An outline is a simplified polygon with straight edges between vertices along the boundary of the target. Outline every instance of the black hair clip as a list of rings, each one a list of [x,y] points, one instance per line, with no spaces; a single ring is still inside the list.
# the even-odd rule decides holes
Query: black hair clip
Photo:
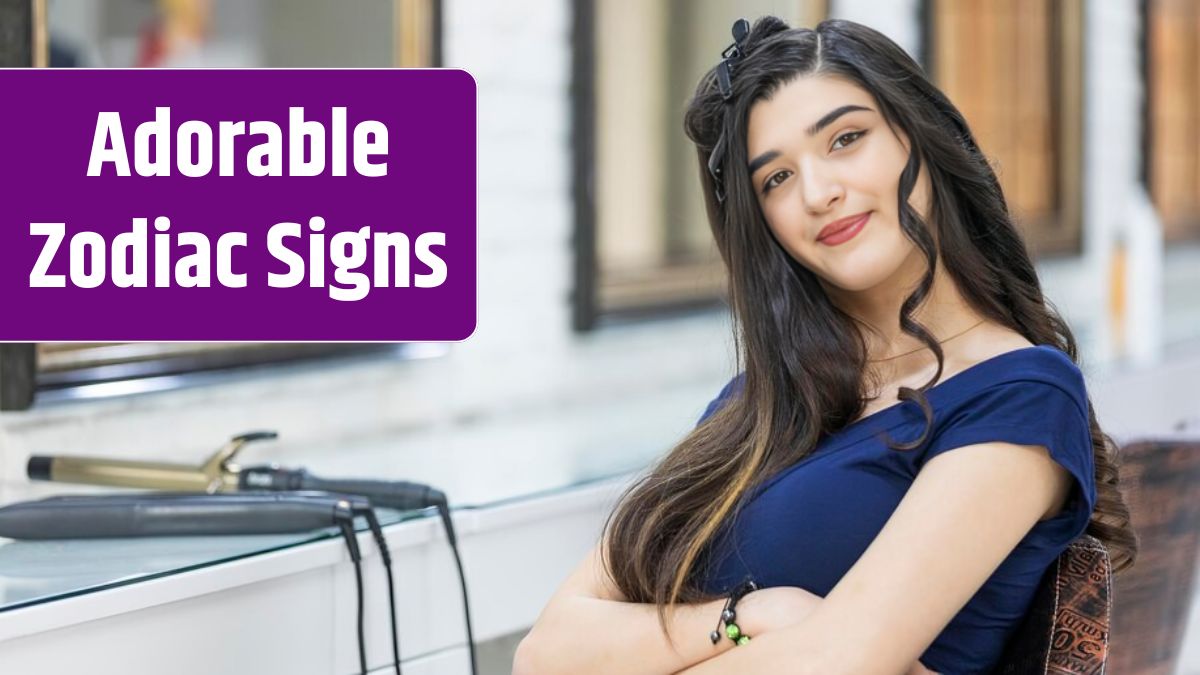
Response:
[[[710,155],[707,164],[708,170],[714,182],[714,192],[718,203],[723,203],[725,199],[723,187],[722,171],[720,166],[725,150],[725,135],[723,131]]]
[[[743,50],[750,28],[749,22],[744,18],[739,18],[732,26],[733,43],[721,52],[722,60],[717,69],[717,81],[723,99],[727,104],[733,97],[732,79],[733,69],[744,55]],[[722,132],[707,162],[707,168],[714,181],[714,193],[719,204],[725,201],[721,165],[725,152],[726,141],[724,132]]]
[[[731,80],[733,68],[743,55],[742,50],[750,30],[750,23],[744,18],[740,18],[734,22],[731,31],[735,42],[720,53],[723,58],[717,69],[718,84],[724,100],[728,101],[733,95]]]

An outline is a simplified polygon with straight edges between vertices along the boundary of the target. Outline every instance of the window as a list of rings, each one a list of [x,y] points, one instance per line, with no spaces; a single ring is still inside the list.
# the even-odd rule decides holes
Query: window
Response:
[[[45,13],[46,7],[45,0],[26,0],[18,2],[0,2],[0,67],[41,67],[45,65]]]
[[[1168,243],[1200,239],[1200,38],[1200,5],[1192,0],[1145,0],[1142,5],[1145,35],[1143,53],[1146,88],[1144,179],[1154,204],[1163,223],[1164,237]]]
[[[576,275],[573,322],[577,330],[589,330],[605,319],[661,314],[666,311],[715,306],[725,301],[723,272],[704,211],[695,150],[683,131],[683,111],[702,75],[720,60],[720,52],[732,42],[731,25],[740,16],[752,21],[763,13],[779,16],[794,26],[814,26],[827,15],[827,2],[812,0],[752,0],[666,0],[658,3],[633,0],[575,0],[573,111],[575,130]]]
[[[27,40],[0,39],[0,65],[32,65],[108,67],[152,66],[227,67],[426,67],[441,64],[441,0],[364,0],[351,7],[322,0],[174,0],[166,3],[141,0],[58,0],[48,5],[42,0],[0,4],[0,25]],[[420,345],[293,343],[42,343],[0,345],[0,410],[29,408],[36,392],[44,398],[68,398],[96,392],[143,391],[179,386],[179,375],[263,366],[332,357],[353,357],[386,353],[406,358],[431,354]]]
[[[930,76],[964,114],[980,147],[993,165],[1015,219],[1035,255],[1080,253],[1081,249],[1082,147],[1082,0],[925,0],[925,67]]]

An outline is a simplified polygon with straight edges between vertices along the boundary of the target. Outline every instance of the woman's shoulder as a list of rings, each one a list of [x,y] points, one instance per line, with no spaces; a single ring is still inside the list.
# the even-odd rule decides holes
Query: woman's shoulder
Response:
[[[1039,383],[1060,388],[1073,395],[1086,395],[1086,379],[1079,365],[1068,354],[1057,347],[1043,344],[1026,346],[1004,352],[983,361],[970,369],[979,373],[982,387],[991,385],[1013,387],[1029,386]]]
[[[979,421],[1005,419],[1009,423],[1036,420],[1038,416],[1073,408],[1084,420],[1088,418],[1089,399],[1084,373],[1072,357],[1055,345],[1026,345],[1001,352],[980,361],[933,387],[930,391],[940,418],[948,421],[965,413]]]
[[[965,344],[953,356],[952,375],[941,377],[939,384],[961,378],[976,386],[962,387],[962,393],[988,386],[1022,386],[1021,383],[1040,382],[1061,387],[1074,394],[1085,394],[1085,378],[1079,366],[1071,356],[1058,347],[1050,344],[1036,344],[1011,329],[1001,328],[982,333],[973,342]]]

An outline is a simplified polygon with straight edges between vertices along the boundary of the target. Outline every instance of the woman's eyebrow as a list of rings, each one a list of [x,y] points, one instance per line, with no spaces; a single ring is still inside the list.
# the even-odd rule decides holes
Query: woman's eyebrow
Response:
[[[809,137],[814,136],[845,114],[852,112],[861,111],[874,112],[871,108],[852,104],[839,107],[826,114],[806,130]],[[753,175],[759,168],[777,157],[780,153],[776,150],[768,150],[751,161],[748,166],[749,175]]]
[[[815,135],[832,123],[841,116],[848,113],[858,111],[864,111],[873,112],[871,108],[855,105],[844,105],[828,113],[819,120],[812,126],[807,129],[807,133],[810,137]]]

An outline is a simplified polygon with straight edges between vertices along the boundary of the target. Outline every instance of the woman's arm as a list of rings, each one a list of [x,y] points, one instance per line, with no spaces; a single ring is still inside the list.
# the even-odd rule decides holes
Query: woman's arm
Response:
[[[721,658],[696,664],[675,675],[707,675],[707,673],[756,672],[786,672],[778,665],[787,659],[796,660],[794,653],[787,656],[777,656],[769,670],[746,670],[746,660],[738,660],[738,656],[745,656],[749,651],[745,646],[736,651]],[[781,638],[786,642],[782,649],[787,650],[787,631],[770,631],[764,639],[760,639],[756,645],[752,638],[751,644],[758,648],[769,642],[772,647],[776,647],[775,652],[779,653],[778,642]],[[908,668],[903,675],[938,675],[940,674],[927,668],[917,659]]]
[[[927,649],[1046,512],[1061,502],[1072,478],[1041,446],[992,441],[957,447],[929,459],[879,534],[832,590],[802,622],[775,631],[687,670],[687,675],[761,674],[780,675],[893,675],[910,672],[913,661]]]
[[[592,550],[550,600],[528,634],[520,643],[514,658],[513,675],[553,675],[558,672],[585,675],[592,673],[645,673],[649,675],[665,675],[682,670],[734,647],[730,640],[721,640],[714,646],[707,636],[715,626],[724,603],[720,600],[694,605],[679,605],[667,625],[676,648],[671,647],[659,624],[655,604],[628,603],[603,570],[599,545]]]
[[[514,658],[513,675],[552,675],[560,672],[581,675],[616,672],[665,675],[689,669],[734,647],[733,641],[723,638],[713,646],[707,635],[716,625],[724,600],[691,605],[679,605],[669,619],[668,630],[676,645],[672,649],[661,629],[654,604],[630,603],[613,585],[603,569],[598,546],[592,550],[552,598],[529,633],[520,644]],[[748,634],[761,636],[801,621],[821,603],[821,597],[799,588],[779,587],[755,591],[741,600],[739,622]],[[935,675],[916,661],[905,675]]]
[[[803,589],[792,587],[769,587],[746,594],[738,606],[737,624],[747,635],[761,637],[799,624],[821,604],[822,598]],[[903,675],[939,675],[916,660],[910,666]],[[737,654],[731,654],[703,665],[695,664],[700,669],[712,666]],[[679,675],[693,672],[694,668],[690,667]],[[772,640],[778,636],[771,635]]]

